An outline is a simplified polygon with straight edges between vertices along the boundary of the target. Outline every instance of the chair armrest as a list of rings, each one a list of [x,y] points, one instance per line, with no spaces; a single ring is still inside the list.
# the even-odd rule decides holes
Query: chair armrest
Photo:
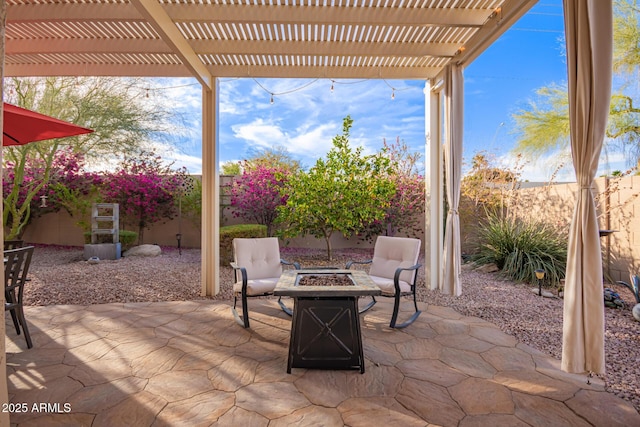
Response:
[[[243,292],[245,291],[247,284],[247,273],[246,268],[238,266],[236,262],[231,262],[230,264],[234,271],[240,270],[241,274],[242,281],[243,287]]]
[[[421,264],[416,264],[416,265],[409,267],[404,268],[400,267],[397,268],[394,275],[394,285],[396,292],[400,291],[399,283],[399,279],[402,272],[407,271],[418,270],[421,266]],[[410,285],[415,287],[415,280],[414,278],[414,283]]]
[[[348,269],[350,269],[353,264],[371,264],[372,262],[372,260],[367,260],[365,261],[348,261],[345,268]]]
[[[286,260],[282,259],[280,261],[281,264],[286,265],[293,266],[296,270],[300,270],[301,268],[300,264],[296,262],[290,262]]]

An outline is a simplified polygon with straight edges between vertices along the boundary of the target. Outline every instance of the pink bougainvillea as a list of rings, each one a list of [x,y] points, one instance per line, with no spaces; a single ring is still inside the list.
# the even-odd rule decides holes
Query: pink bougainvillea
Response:
[[[250,168],[245,168],[243,174],[236,180],[231,189],[231,206],[235,208],[234,215],[266,226],[268,235],[273,236],[273,225],[278,214],[277,207],[286,204],[287,196],[280,195],[280,190],[287,180],[291,172],[283,168],[258,164]]]
[[[11,238],[20,236],[32,217],[64,209],[73,214],[67,195],[72,194],[76,197],[86,197],[101,181],[101,176],[84,170],[84,156],[80,153],[74,152],[70,147],[54,152],[49,168],[45,160],[36,156],[26,156],[24,164],[17,165],[9,161],[5,163],[2,187],[6,211],[8,215],[4,219],[5,225],[11,224],[11,230],[7,233]],[[20,218],[8,218],[13,215]]]
[[[388,178],[394,182],[396,187],[396,191],[390,202],[390,206],[386,208],[385,218],[372,223],[362,237],[370,240],[379,235],[384,235],[393,236],[400,232],[408,236],[417,236],[422,229],[422,225],[425,202],[425,187],[424,178],[419,175],[395,175]]]
[[[118,170],[114,173],[106,176],[103,188],[103,195],[105,202],[114,203],[119,203],[120,214],[127,222],[135,224],[138,228],[138,239],[140,245],[143,241],[144,230],[154,223],[164,219],[172,219],[177,212],[174,196],[183,184],[186,174],[186,169],[172,170],[170,165],[163,165],[160,157],[150,153],[144,153],[139,157],[132,159],[125,159]]]

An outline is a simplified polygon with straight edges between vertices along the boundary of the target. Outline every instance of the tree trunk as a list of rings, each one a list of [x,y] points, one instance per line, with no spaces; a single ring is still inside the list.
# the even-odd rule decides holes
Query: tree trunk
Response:
[[[330,239],[332,233],[327,234],[329,235],[325,234],[325,240],[327,248],[327,257],[328,261],[332,261],[333,260],[332,255],[332,248]]]

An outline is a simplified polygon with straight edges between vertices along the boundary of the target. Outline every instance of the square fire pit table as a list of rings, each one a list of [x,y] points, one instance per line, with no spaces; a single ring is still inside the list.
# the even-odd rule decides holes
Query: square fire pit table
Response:
[[[287,371],[289,374],[292,368],[340,369],[358,369],[364,374],[364,358],[358,308],[358,297],[363,296],[373,296],[380,295],[381,291],[364,271],[354,270],[287,270],[283,272],[274,291],[275,296],[289,296],[293,298],[294,305]]]

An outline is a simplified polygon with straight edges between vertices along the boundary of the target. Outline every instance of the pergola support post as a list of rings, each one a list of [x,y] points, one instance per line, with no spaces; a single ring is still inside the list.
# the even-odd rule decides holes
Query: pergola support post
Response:
[[[3,338],[0,338],[0,371],[2,374],[0,377],[0,402],[4,403],[9,402],[8,395],[8,388],[6,370],[6,352],[5,331],[5,324],[3,321],[0,327],[0,332]],[[0,6],[0,65],[3,65],[0,69],[0,94],[4,93],[3,87],[4,77],[5,41],[6,17],[6,3],[4,0]],[[8,411],[0,411],[0,425],[10,425],[10,419]],[[3,129],[3,104],[0,102],[0,129]],[[0,226],[0,237],[4,242],[4,230]],[[0,218],[2,215],[3,205],[0,203]],[[4,307],[4,292],[0,299]],[[2,150],[0,150],[0,165],[2,161]],[[2,175],[0,175],[0,184],[2,184]]]
[[[425,253],[425,282],[433,290],[437,289],[442,278],[443,228],[444,204],[443,191],[444,187],[443,156],[441,137],[441,100],[439,86],[433,85],[431,81],[426,81],[424,90],[425,98],[425,131],[426,136],[425,157],[425,165],[428,169],[425,174],[425,243],[424,247]]]
[[[218,106],[219,86],[217,78],[211,77],[210,89],[203,84],[202,93],[202,176],[201,255],[201,268],[202,296],[214,296],[220,292],[219,249],[220,213],[220,193],[218,161],[219,157],[218,138]]]

